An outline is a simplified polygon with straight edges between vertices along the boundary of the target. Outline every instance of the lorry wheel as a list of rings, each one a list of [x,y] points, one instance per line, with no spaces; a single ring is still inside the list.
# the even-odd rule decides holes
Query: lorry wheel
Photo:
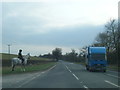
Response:
[[[89,71],[89,68],[86,67],[86,70]]]
[[[90,72],[92,72],[92,69],[89,69]]]
[[[106,70],[103,70],[103,72],[106,72]]]
[[[88,66],[86,64],[86,70],[88,70]]]
[[[90,72],[93,72],[93,70],[90,70]]]

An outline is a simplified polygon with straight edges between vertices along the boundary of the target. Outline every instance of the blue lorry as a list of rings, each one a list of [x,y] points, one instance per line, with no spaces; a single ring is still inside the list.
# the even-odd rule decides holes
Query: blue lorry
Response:
[[[106,48],[104,47],[89,47],[87,48],[86,57],[86,69],[89,71],[94,71],[99,70],[105,72],[106,72],[107,61],[106,54]]]

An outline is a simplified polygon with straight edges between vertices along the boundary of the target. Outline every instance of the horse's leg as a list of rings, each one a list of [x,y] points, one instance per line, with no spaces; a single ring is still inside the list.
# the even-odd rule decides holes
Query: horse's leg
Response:
[[[21,71],[23,71],[23,64],[21,64]]]
[[[14,71],[15,65],[12,66],[12,71]]]
[[[25,64],[23,64],[23,71],[25,71]]]
[[[22,62],[21,67],[21,71],[25,71],[25,66]]]

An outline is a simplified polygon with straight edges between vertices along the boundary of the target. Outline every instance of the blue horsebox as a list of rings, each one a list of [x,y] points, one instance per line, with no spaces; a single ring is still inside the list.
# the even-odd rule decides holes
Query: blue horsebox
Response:
[[[106,72],[107,61],[106,58],[106,48],[104,47],[88,47],[86,57],[86,69],[90,71],[101,70],[101,71]]]
[[[101,53],[105,54],[106,52],[106,48],[104,47],[89,47],[89,51],[90,55],[92,53],[98,54],[97,53],[99,54],[100,53],[103,54]]]

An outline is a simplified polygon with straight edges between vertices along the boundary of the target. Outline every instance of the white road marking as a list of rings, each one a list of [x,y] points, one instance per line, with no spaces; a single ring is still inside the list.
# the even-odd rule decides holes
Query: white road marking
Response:
[[[72,72],[70,69],[69,72]]]
[[[67,69],[69,68],[65,65]]]
[[[87,89],[89,88],[85,85],[82,86]]]
[[[82,81],[79,83],[84,83]]]
[[[78,80],[80,79],[73,73],[72,72],[69,68],[65,65],[69,72],[70,71],[74,77]],[[87,90],[89,90],[89,88],[85,85],[82,86]],[[84,82],[81,81],[80,83],[82,84]]]
[[[33,77],[27,81],[18,86],[18,88],[19,88],[28,83],[34,79],[40,76],[42,74],[38,73],[35,73],[35,76]],[[57,65],[54,65],[54,66],[47,70],[48,71],[49,71],[55,67]],[[44,73],[46,72],[42,72],[40,73]]]
[[[69,72],[72,72],[69,68],[65,65]]]
[[[74,77],[78,80],[80,79],[73,73],[72,72],[69,68],[65,65],[69,72],[71,72]]]
[[[41,76],[39,75],[38,73],[37,77]]]
[[[19,86],[17,87],[19,88],[33,80],[33,78],[23,83]]]
[[[40,73],[44,73],[46,72],[42,72]]]
[[[72,73],[74,77],[78,80],[80,79],[73,73]]]
[[[109,81],[105,80],[104,79],[105,82],[117,87],[120,87],[120,86],[117,85]]]
[[[48,71],[49,71],[55,67],[57,66],[55,64],[54,66],[47,70]]]
[[[105,74],[107,75],[118,78],[120,78],[120,77],[113,75],[109,74]]]
[[[17,87],[19,88],[28,83],[34,79],[40,76],[42,74],[39,73],[35,73],[37,74],[33,74],[35,75],[30,79],[27,81],[23,83],[19,86]]]
[[[33,79],[38,78],[36,77],[38,76],[31,78]]]

